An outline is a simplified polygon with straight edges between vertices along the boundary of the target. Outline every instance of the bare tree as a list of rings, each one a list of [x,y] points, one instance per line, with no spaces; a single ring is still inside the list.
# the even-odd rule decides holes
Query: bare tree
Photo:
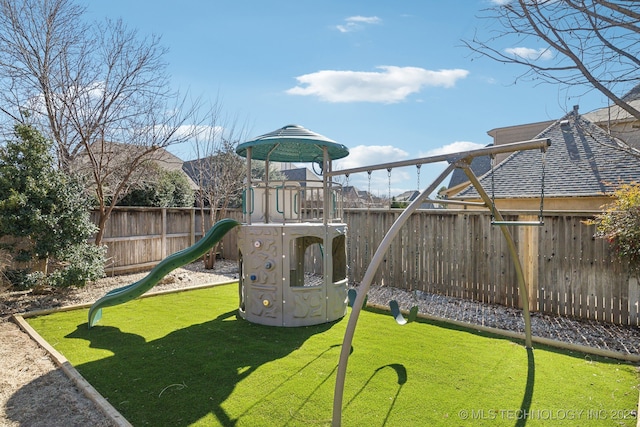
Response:
[[[205,217],[205,208],[209,208],[210,225],[229,215],[229,209],[241,207],[242,203],[242,194],[246,177],[246,163],[245,159],[236,154],[237,145],[247,139],[248,125],[240,124],[237,118],[223,117],[221,104],[218,99],[214,104],[210,114],[208,123],[202,127],[192,142],[194,153],[196,159],[186,162],[183,167],[185,171],[197,185],[196,196],[196,201],[201,210],[202,219]],[[265,162],[253,159],[251,175],[253,179],[262,180],[265,176]],[[215,255],[218,249],[216,244],[204,258],[205,268],[212,269],[215,263]],[[283,180],[282,174],[272,165],[269,171],[269,180]],[[203,235],[207,230],[203,220],[200,228]]]
[[[229,120],[222,118],[220,101],[216,101],[211,111],[207,125],[203,126],[192,142],[196,159],[185,163],[183,167],[185,171],[197,185],[196,200],[202,215],[201,231],[203,235],[206,231],[205,219],[205,208],[209,208],[210,225],[227,216],[229,208],[237,207],[241,200],[242,186],[246,171],[243,160],[234,152],[238,143],[246,139],[246,126],[238,126],[237,120]],[[205,268],[212,269],[214,266],[218,245],[215,245],[204,258]]]
[[[55,142],[60,168],[68,172],[79,172],[87,179],[89,188],[94,192],[99,211],[97,243],[101,241],[105,224],[113,208],[132,183],[143,177],[146,165],[159,159],[165,147],[191,139],[199,128],[194,122],[199,103],[188,99],[171,90],[164,60],[166,49],[162,47],[158,36],[140,37],[136,31],[128,29],[121,21],[107,21],[90,25],[84,19],[85,9],[68,0],[0,0],[0,110],[3,114],[0,123],[5,130],[10,123],[29,121]]]
[[[640,2],[625,0],[514,0],[486,9],[482,17],[490,20],[489,27],[496,29],[489,38],[483,39],[476,37],[462,42],[473,51],[502,63],[523,65],[526,69],[519,78],[529,78],[571,87],[595,88],[603,94],[613,103],[640,121],[640,110],[621,95],[640,83]],[[522,46],[530,42],[537,43],[535,48]],[[518,46],[512,44],[517,40]]]

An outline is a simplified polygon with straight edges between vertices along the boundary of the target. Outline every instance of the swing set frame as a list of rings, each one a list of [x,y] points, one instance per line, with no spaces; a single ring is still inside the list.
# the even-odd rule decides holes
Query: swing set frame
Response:
[[[406,221],[449,175],[456,168],[461,168],[482,199],[483,203],[458,201],[454,204],[464,204],[488,207],[492,214],[492,224],[499,226],[505,239],[515,267],[525,327],[525,345],[527,349],[532,349],[531,322],[529,307],[528,290],[525,281],[523,270],[509,225],[542,225],[540,221],[536,222],[524,221],[505,221],[502,215],[495,205],[495,199],[489,196],[470,167],[472,160],[477,157],[528,150],[539,149],[545,153],[552,141],[546,138],[512,143],[455,153],[342,170],[325,172],[325,180],[337,176],[363,172],[369,173],[374,170],[386,169],[389,173],[393,168],[409,166],[419,167],[423,164],[447,161],[449,165],[432,183],[415,198],[390,227],[374,254],[361,282],[359,291],[352,304],[352,309],[344,335],[336,377],[334,393],[332,426],[337,427],[341,425],[344,386],[348,361],[358,318],[374,276],[390,245]],[[544,198],[544,168],[542,175],[541,198]],[[543,212],[539,214],[541,221]],[[541,210],[544,206],[541,200]],[[439,200],[434,202],[443,203]]]

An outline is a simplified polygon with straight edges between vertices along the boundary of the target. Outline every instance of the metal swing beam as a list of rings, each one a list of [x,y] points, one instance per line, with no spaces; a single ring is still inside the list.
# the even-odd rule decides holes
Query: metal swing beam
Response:
[[[542,138],[527,141],[504,144],[456,153],[444,154],[408,160],[392,162],[374,165],[325,172],[326,177],[331,177],[364,172],[370,172],[378,170],[387,170],[399,167],[416,166],[425,164],[443,162],[454,163],[462,159],[468,158],[472,159],[476,157],[527,150],[538,149],[544,149],[550,145],[550,139],[546,138]],[[438,201],[444,204],[445,201]]]

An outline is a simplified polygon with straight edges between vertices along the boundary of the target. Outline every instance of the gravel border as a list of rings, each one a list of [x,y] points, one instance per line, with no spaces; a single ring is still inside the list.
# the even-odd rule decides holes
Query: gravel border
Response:
[[[397,300],[402,310],[407,310],[416,305],[420,314],[476,325],[524,334],[524,322],[521,310],[507,307],[416,291],[407,291],[395,288],[371,285],[368,294],[368,302],[378,305],[388,307],[389,301]],[[531,316],[532,336],[614,352],[626,355],[640,356],[640,329],[632,326],[623,326],[551,315],[534,312]]]

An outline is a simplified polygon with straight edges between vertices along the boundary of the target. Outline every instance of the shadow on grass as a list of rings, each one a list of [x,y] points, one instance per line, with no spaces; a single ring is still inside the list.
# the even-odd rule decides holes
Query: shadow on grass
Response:
[[[527,377],[525,389],[522,402],[520,406],[520,415],[515,425],[517,427],[524,427],[527,422],[527,417],[523,416],[530,413],[532,404],[535,380],[535,363],[534,352],[532,348],[527,348],[527,356],[528,360],[527,367]]]
[[[333,323],[301,328],[276,328],[252,324],[243,320],[236,320],[235,309],[213,320],[175,331],[161,338],[148,342],[141,336],[123,332],[113,327],[97,326],[89,330],[85,322],[67,337],[89,341],[92,348],[107,349],[115,354],[111,357],[76,366],[77,370],[134,425],[161,425],[184,426],[189,425],[212,413],[222,426],[234,426],[237,421],[229,416],[222,405],[231,394],[238,383],[262,365],[286,356],[301,346],[307,339],[332,327]],[[252,405],[256,405],[285,382],[288,378],[269,378],[263,390],[256,390],[256,399]]]
[[[375,369],[371,376],[366,380],[362,386],[346,404],[345,407],[348,407],[369,385],[376,375],[386,368],[392,368],[396,373],[398,387],[394,395],[391,399],[391,403],[383,421],[381,425],[386,426],[390,416],[394,408],[399,395],[404,385],[407,381],[407,371],[405,365],[394,363],[378,367],[380,368]]]

